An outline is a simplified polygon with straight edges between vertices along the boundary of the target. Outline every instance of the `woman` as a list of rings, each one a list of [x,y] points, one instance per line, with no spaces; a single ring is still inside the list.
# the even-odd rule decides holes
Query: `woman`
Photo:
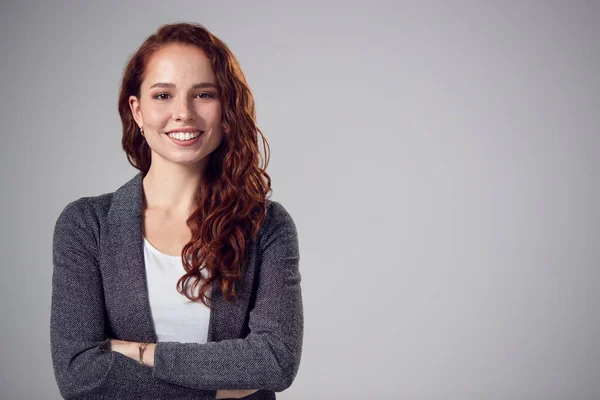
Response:
[[[124,72],[119,99],[119,110],[123,126],[122,144],[130,162],[140,172],[116,191],[69,202],[56,221],[53,243],[53,280],[51,322],[51,346],[55,377],[64,399],[216,399],[229,398],[270,399],[293,383],[299,367],[303,335],[303,316],[297,231],[291,216],[280,203],[266,199],[271,189],[270,177],[259,165],[258,133],[268,153],[268,144],[256,126],[253,97],[238,63],[226,45],[200,25],[182,23],[163,26],[147,39],[131,58]]]

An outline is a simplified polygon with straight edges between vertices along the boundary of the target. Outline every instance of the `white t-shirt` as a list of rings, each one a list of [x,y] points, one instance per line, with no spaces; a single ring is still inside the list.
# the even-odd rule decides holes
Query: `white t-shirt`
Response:
[[[177,282],[185,272],[181,256],[174,256],[165,254],[154,248],[150,242],[144,236],[144,255],[150,308],[158,342],[206,343],[207,339],[210,314],[210,309],[199,301],[193,302],[177,291]],[[207,270],[202,270],[203,276],[206,276]]]

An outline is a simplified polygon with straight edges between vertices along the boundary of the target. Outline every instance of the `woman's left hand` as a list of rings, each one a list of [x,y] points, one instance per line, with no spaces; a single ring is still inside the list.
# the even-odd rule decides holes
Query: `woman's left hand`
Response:
[[[138,347],[139,343],[126,341],[115,339],[110,339],[110,350],[118,352],[134,360],[138,361],[139,357],[139,349]],[[143,354],[143,361],[145,365],[152,367],[154,366],[154,352],[155,344],[151,343],[145,347]]]
[[[136,343],[115,339],[110,339],[110,350],[118,352],[126,356],[131,358],[136,359],[137,345]]]

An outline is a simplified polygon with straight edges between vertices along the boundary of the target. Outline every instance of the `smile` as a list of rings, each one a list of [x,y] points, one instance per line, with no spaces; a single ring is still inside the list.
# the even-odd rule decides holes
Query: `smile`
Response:
[[[192,140],[198,137],[204,131],[199,131],[195,132],[173,132],[166,134],[171,138],[176,139],[180,141],[185,141]]]

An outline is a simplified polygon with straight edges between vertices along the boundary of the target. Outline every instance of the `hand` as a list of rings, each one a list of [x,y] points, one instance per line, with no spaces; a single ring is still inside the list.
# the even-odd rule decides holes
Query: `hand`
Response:
[[[139,349],[138,347],[139,343],[126,341],[115,339],[109,339],[110,346],[110,350],[118,352],[134,360],[138,361],[139,357]],[[156,344],[154,343],[149,343],[144,350],[143,355],[143,362],[145,366],[154,367],[154,355]]]
[[[217,390],[216,395],[216,399],[238,398],[242,398],[243,397],[248,396],[258,391],[258,389],[256,390],[245,389],[243,390]]]
[[[109,344],[110,342],[110,350],[118,352],[137,361],[138,355],[137,343],[126,341],[115,339],[110,339]]]

